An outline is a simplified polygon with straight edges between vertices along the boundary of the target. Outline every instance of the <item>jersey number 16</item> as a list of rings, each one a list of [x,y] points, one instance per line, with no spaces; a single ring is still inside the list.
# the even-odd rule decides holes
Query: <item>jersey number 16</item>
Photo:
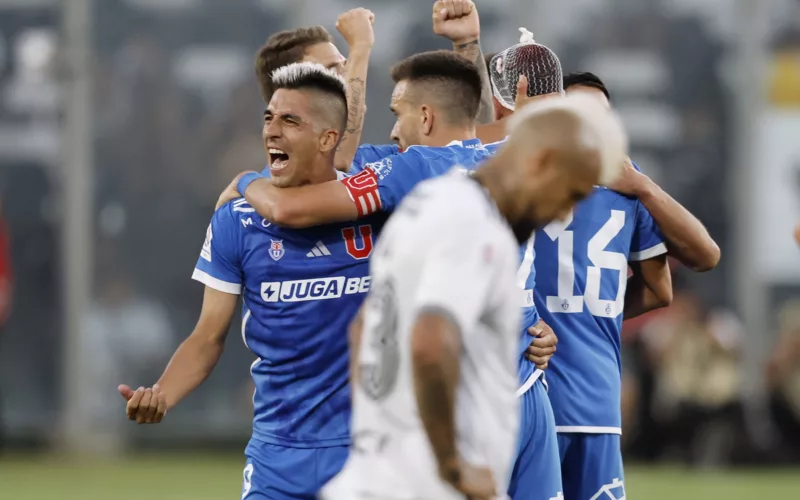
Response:
[[[584,278],[585,288],[583,295],[575,295],[576,268],[576,253],[584,249],[574,249],[574,232],[566,228],[574,221],[572,211],[564,221],[554,221],[542,230],[549,239],[557,243],[558,274],[557,296],[546,296],[546,307],[552,313],[582,313],[585,304],[591,314],[598,317],[615,318],[623,312],[625,291],[627,284],[628,262],[625,254],[606,250],[611,241],[618,235],[625,225],[625,211],[611,210],[610,217],[598,231],[589,239],[585,256],[592,265],[587,266]],[[600,299],[602,269],[617,271],[619,281],[616,296],[613,300]],[[533,251],[532,240],[526,250],[526,262],[528,250]],[[578,259],[579,262],[584,261],[583,257]]]

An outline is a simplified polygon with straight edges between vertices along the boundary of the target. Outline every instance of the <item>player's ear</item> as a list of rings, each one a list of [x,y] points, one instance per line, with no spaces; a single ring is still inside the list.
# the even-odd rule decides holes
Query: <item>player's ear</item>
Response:
[[[541,175],[549,169],[554,168],[554,151],[549,149],[545,149],[537,151],[530,149],[525,152],[526,157],[525,162],[526,167],[531,174]]]
[[[422,135],[426,136],[430,136],[432,133],[434,119],[434,115],[433,110],[430,106],[426,105],[422,105],[420,109],[420,123]]]
[[[339,132],[333,129],[325,129],[319,138],[320,144],[320,152],[327,153],[334,149],[338,146],[340,136]]]

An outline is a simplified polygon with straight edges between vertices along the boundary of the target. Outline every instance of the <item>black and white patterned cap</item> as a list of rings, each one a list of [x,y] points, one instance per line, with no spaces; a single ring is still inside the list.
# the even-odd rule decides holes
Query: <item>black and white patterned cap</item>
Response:
[[[517,84],[521,73],[528,78],[528,96],[536,96],[554,93],[559,93],[563,91],[562,67],[559,60],[555,53],[546,46],[536,43],[531,32],[524,28],[520,28],[522,35],[519,43],[495,55],[490,62],[490,76],[495,98],[506,108],[513,111],[515,106]]]

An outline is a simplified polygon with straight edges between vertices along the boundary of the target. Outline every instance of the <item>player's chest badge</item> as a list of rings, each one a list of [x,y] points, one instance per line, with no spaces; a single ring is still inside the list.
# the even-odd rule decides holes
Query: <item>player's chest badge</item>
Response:
[[[270,239],[271,242],[269,252],[271,258],[275,261],[277,261],[283,257],[285,253],[284,244],[283,246],[282,240],[276,240]]]

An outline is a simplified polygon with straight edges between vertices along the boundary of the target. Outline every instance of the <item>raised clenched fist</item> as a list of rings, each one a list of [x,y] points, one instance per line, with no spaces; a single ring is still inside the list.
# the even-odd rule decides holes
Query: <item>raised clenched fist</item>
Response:
[[[340,15],[337,21],[336,27],[343,37],[351,50],[355,47],[372,47],[374,43],[374,36],[373,25],[375,17],[373,12],[364,8],[355,8]]]
[[[478,39],[480,35],[480,23],[477,8],[471,0],[439,0],[434,3],[433,10],[433,29],[436,34],[448,38],[455,44],[467,43]]]

